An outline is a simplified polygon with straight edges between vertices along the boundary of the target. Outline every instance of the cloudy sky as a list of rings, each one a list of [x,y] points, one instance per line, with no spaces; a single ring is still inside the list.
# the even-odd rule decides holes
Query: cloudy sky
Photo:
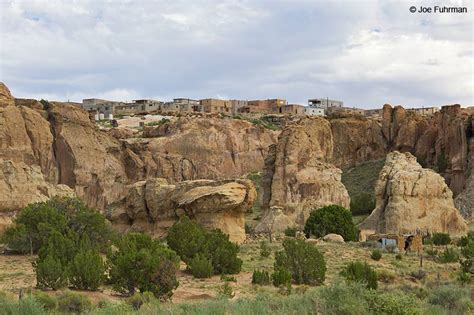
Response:
[[[0,1],[0,80],[6,83],[16,97],[79,101],[83,98],[96,97],[117,100],[131,100],[137,98],[154,98],[166,100],[176,97],[202,98],[209,97],[245,99],[270,98],[284,98],[293,103],[306,104],[308,97],[326,97],[343,100],[347,106],[374,108],[386,103],[417,107],[457,103],[474,106],[474,41],[473,37],[474,1],[423,1],[424,6],[466,6],[467,14],[444,13],[410,13],[410,5],[420,6],[421,1],[354,0],[338,1],[240,1],[236,0],[140,1]]]

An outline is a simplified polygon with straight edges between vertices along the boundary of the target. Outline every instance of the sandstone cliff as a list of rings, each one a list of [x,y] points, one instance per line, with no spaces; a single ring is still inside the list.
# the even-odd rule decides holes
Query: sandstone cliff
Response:
[[[256,189],[250,180],[199,180],[185,181],[173,184],[162,178],[151,178],[145,181],[138,182],[128,187],[128,192],[123,200],[111,206],[108,212],[112,222],[121,227],[122,231],[144,231],[157,236],[163,236],[168,228],[174,224],[181,216],[185,215],[195,220],[209,229],[218,228],[230,236],[231,241],[240,243],[245,240],[244,217],[245,213],[252,205],[256,197]]]
[[[424,169],[417,162],[415,157],[409,153],[401,153],[397,151],[388,154],[384,167],[380,173],[375,189],[376,197],[376,207],[367,219],[359,225],[362,234],[379,233],[413,233],[417,231],[426,232],[445,232],[454,235],[462,235],[466,233],[467,226],[464,220],[454,205],[451,191],[442,177],[431,169]]]
[[[143,160],[143,167],[135,172],[141,174],[141,178],[158,177],[166,178],[172,182],[195,179],[220,179],[237,177],[250,172],[259,171],[263,168],[265,157],[268,151],[268,146],[276,142],[278,133],[253,124],[247,121],[234,119],[204,118],[181,118],[176,122],[172,122],[156,127],[147,127],[143,135],[150,138],[137,138],[124,140],[126,147]]]
[[[347,191],[341,181],[341,170],[326,162],[332,160],[333,141],[330,123],[325,119],[318,117],[303,119],[296,123],[288,126],[283,130],[278,139],[278,143],[271,148],[265,164],[263,183],[263,207],[267,210],[263,217],[262,221],[256,228],[257,232],[264,232],[268,227],[268,221],[273,221],[275,216],[274,209],[282,208],[282,214],[288,218],[277,218],[276,222],[292,222],[292,225],[303,225],[308,216],[311,209],[330,204],[338,204],[349,208],[349,197]],[[280,223],[273,226],[274,231],[281,231],[287,227]]]

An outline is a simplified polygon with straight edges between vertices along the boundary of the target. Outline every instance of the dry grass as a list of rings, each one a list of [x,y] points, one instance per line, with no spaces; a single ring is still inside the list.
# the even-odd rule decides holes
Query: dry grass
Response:
[[[423,261],[423,269],[427,274],[426,278],[419,280],[414,278],[411,273],[419,270],[420,259],[416,253],[403,254],[402,260],[396,260],[395,254],[385,253],[379,261],[370,260],[371,249],[362,247],[359,243],[329,243],[321,242],[316,245],[324,255],[327,263],[326,284],[332,283],[340,277],[339,273],[348,262],[356,260],[366,261],[377,270],[390,275],[394,278],[386,283],[379,282],[380,287],[387,288],[409,286],[420,286],[441,283],[455,283],[456,273],[459,269],[459,263],[445,264],[440,264],[425,255]],[[240,256],[243,261],[242,272],[235,276],[237,282],[229,282],[235,293],[234,299],[252,297],[263,291],[277,295],[278,289],[271,286],[255,286],[251,284],[252,272],[256,269],[263,269],[273,272],[274,253],[281,249],[281,239],[268,244],[272,251],[271,255],[265,258],[260,256],[260,241],[255,240],[241,246]],[[16,295],[22,289],[32,289],[35,285],[35,275],[31,263],[34,257],[26,256],[8,256],[0,255],[0,291],[8,291]],[[208,279],[195,279],[185,271],[186,266],[182,264],[178,276],[180,284],[173,296],[173,302],[177,303],[209,299],[217,296],[219,288],[225,283],[218,276],[214,276]],[[110,299],[121,299],[108,287],[104,287],[100,292],[80,292],[95,301]],[[295,290],[303,290],[305,286],[295,287]]]

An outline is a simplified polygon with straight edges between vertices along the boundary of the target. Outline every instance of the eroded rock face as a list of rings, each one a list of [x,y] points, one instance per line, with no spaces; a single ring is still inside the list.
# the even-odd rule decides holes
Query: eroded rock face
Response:
[[[466,223],[454,205],[451,191],[441,176],[432,170],[423,168],[417,162],[415,157],[409,153],[401,153],[396,151],[388,154],[385,165],[380,173],[375,189],[376,197],[376,207],[367,219],[358,226],[363,231],[372,231],[378,233],[413,233],[418,231],[423,232],[443,232],[455,235],[462,235],[466,233]]]
[[[280,135],[277,144],[271,148],[265,165],[263,183],[263,207],[267,210],[263,217],[262,221],[256,228],[256,232],[265,232],[273,218],[277,215],[277,222],[293,222],[293,224],[302,226],[308,217],[311,209],[331,204],[337,204],[348,208],[350,201],[347,191],[341,181],[341,170],[326,162],[332,160],[333,142],[330,124],[327,120],[319,117],[303,119],[298,123],[287,126]],[[273,213],[276,207],[283,209],[283,214],[291,219],[283,218],[278,214]],[[273,226],[273,230],[280,232],[285,228],[279,223]]]
[[[87,112],[75,106],[62,103],[52,103],[49,107],[50,122],[55,140],[53,145],[57,162],[59,178],[59,183],[73,187],[78,197],[91,207],[103,210],[108,204],[123,198],[125,191],[125,187],[130,183],[125,171],[124,158],[120,142],[106,133],[97,129],[91,122]]]
[[[14,105],[14,100],[7,86],[2,82],[0,82],[0,107],[4,107],[12,105]]]
[[[171,182],[177,182],[196,179],[215,179],[234,178],[253,171],[259,171],[263,168],[264,160],[268,150],[268,146],[276,142],[278,133],[260,126],[256,126],[246,121],[234,119],[204,118],[182,118],[175,122],[167,123],[157,127],[146,127],[144,134],[147,138],[126,140],[126,147],[142,159],[144,168],[138,171],[146,178],[159,177],[166,178]]]
[[[31,166],[21,162],[14,162],[10,160],[6,160],[0,159],[0,212],[1,222],[11,222],[7,218],[11,216],[17,211],[30,204],[28,203],[45,201],[55,196],[74,196],[74,191],[67,186],[63,185],[58,185],[52,184],[46,181],[40,167],[36,165]]]
[[[124,230],[145,231],[158,236],[163,236],[168,228],[172,226],[180,217],[186,215],[209,229],[218,228],[230,236],[231,241],[239,243],[245,241],[244,217],[245,213],[252,205],[256,198],[256,191],[251,181],[242,179],[217,181],[211,180],[201,180],[185,181],[173,184],[162,178],[152,178],[129,186],[129,192],[123,200],[109,208],[110,219]]]

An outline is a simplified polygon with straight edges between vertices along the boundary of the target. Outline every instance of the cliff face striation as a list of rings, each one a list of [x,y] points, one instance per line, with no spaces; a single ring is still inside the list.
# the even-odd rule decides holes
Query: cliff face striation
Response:
[[[423,168],[410,153],[401,153],[396,151],[389,154],[381,171],[375,188],[376,200],[376,207],[366,220],[359,225],[362,233],[413,233],[418,231],[425,232],[443,232],[455,235],[462,235],[466,233],[467,225],[454,204],[451,191],[441,176],[432,170]]]
[[[247,121],[234,119],[204,118],[181,118],[176,122],[172,122],[156,127],[147,127],[144,132],[145,138],[124,139],[125,146],[142,160],[142,166],[134,172],[140,174],[140,178],[161,177],[166,178],[171,182],[196,179],[220,179],[237,177],[247,173],[262,170],[269,145],[276,142],[279,133],[253,124]]]
[[[333,141],[330,123],[325,119],[318,117],[301,119],[298,123],[290,125],[283,130],[278,139],[278,143],[272,147],[266,161],[263,182],[263,207],[267,210],[263,217],[262,221],[257,228],[257,232],[264,232],[272,221],[274,231],[282,231],[287,227],[281,222],[288,222],[292,225],[302,226],[308,217],[311,209],[330,204],[338,204],[348,208],[350,202],[348,193],[341,181],[341,170],[328,163],[332,159]],[[283,209],[275,219],[275,207]]]

